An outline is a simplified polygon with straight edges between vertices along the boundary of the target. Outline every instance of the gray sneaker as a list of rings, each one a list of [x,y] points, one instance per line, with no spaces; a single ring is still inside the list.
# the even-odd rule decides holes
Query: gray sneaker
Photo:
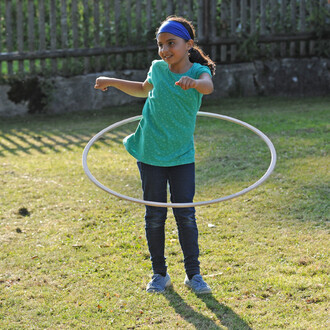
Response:
[[[161,292],[165,291],[165,289],[171,285],[171,280],[169,275],[167,273],[165,277],[159,274],[155,274],[152,276],[152,280],[148,283],[146,290],[148,292]]]
[[[192,279],[190,281],[187,275],[184,281],[184,284],[193,290],[195,293],[200,294],[211,293],[212,291],[210,287],[208,285],[203,279],[201,275],[197,274],[199,275],[194,275]]]

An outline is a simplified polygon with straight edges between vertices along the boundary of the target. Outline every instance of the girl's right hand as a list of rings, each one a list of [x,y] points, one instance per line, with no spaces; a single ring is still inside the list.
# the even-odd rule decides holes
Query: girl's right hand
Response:
[[[196,80],[188,76],[183,76],[179,81],[175,82],[175,85],[180,86],[183,90],[187,90],[192,88],[196,88],[197,84]]]
[[[94,86],[95,89],[99,89],[103,91],[106,91],[108,86],[110,86],[109,78],[105,77],[104,77],[100,76],[102,77],[97,78]]]

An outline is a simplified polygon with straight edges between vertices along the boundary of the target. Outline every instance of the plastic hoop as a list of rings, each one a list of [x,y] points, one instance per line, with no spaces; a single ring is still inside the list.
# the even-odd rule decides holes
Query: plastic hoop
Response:
[[[267,145],[271,154],[271,162],[266,172],[258,181],[246,188],[236,193],[212,200],[189,203],[167,203],[148,201],[127,196],[119,193],[107,187],[98,181],[91,173],[87,165],[87,159],[88,153],[92,145],[106,133],[116,128],[143,118],[141,115],[129,118],[115,123],[109,126],[98,133],[88,142],[83,152],[82,161],[83,169],[90,180],[97,186],[103,190],[121,199],[124,199],[133,202],[150,206],[179,208],[200,206],[205,205],[212,204],[232,199],[242,195],[254,189],[263,183],[268,178],[275,168],[277,156],[276,155],[276,151],[272,142],[266,135],[256,128],[249,124],[234,118],[209,112],[197,112],[198,116],[210,117],[224,120],[238,124],[249,129],[261,138]]]

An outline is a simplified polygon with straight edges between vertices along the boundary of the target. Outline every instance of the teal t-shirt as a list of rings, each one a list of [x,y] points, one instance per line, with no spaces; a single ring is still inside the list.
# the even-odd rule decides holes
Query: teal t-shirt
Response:
[[[153,89],[150,91],[142,112],[142,117],[135,132],[124,139],[124,145],[128,152],[139,161],[150,165],[161,166],[176,166],[191,163],[195,161],[195,155],[193,134],[194,134],[197,113],[201,105],[202,98],[202,94],[195,89],[184,90],[175,84],[182,76],[188,76],[194,79],[198,79],[202,73],[206,72],[211,75],[209,68],[198,63],[193,63],[192,67],[185,73],[179,74],[171,72],[167,63],[162,60],[157,60],[152,62],[148,75],[148,82],[153,85]]]

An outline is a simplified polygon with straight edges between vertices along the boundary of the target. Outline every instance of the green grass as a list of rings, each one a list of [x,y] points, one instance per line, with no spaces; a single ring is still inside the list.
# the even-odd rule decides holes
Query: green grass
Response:
[[[140,113],[141,105],[94,112],[49,116],[31,116],[0,119],[0,329],[44,328],[147,329],[324,329],[329,328],[329,182],[328,131],[330,98],[289,99],[285,98],[222,99],[218,104],[209,103],[200,110],[228,115],[247,122],[260,129],[274,142],[278,155],[278,162],[273,175],[261,186],[238,199],[197,208],[202,274],[213,289],[213,295],[197,296],[183,286],[184,271],[174,218],[170,210],[166,228],[166,255],[174,287],[162,295],[150,295],[145,293],[151,270],[144,232],[144,206],[116,199],[94,186],[84,174],[81,164],[82,151],[88,140],[99,131],[114,122]],[[206,118],[198,118],[196,133],[196,201],[216,198],[241,190],[262,176],[270,162],[268,147],[254,134],[246,129],[228,122]],[[116,190],[135,197],[141,197],[140,185],[135,162],[123,149],[121,139],[134,130],[135,122],[108,134],[91,149],[88,160],[91,171],[99,180]]]

